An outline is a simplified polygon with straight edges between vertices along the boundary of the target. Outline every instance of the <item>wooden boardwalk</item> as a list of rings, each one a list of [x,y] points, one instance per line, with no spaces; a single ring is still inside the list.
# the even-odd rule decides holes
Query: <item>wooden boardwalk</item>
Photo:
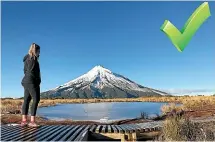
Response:
[[[90,133],[103,135],[114,138],[121,139],[121,141],[130,140],[136,141],[138,132],[139,133],[143,133],[147,132],[158,131],[160,130],[162,126],[162,122],[160,121],[155,121],[157,122],[152,122],[133,124],[111,125],[43,125],[38,128],[20,127],[19,125],[15,126],[1,125],[1,141],[87,141]]]

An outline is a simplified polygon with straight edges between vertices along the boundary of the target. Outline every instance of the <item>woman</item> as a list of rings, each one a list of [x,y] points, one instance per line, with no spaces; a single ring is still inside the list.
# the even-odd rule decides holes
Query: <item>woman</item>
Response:
[[[40,53],[40,46],[34,43],[32,43],[29,50],[28,54],[25,56],[23,60],[24,64],[24,72],[25,76],[23,78],[21,83],[24,88],[24,102],[22,108],[22,119],[21,126],[27,126],[27,125],[31,127],[38,127],[39,125],[35,123],[35,118],[38,104],[40,100],[40,82],[41,84],[40,69],[38,60]],[[27,123],[27,118],[29,106],[30,102],[33,97],[33,102],[31,108],[31,119],[30,123]]]

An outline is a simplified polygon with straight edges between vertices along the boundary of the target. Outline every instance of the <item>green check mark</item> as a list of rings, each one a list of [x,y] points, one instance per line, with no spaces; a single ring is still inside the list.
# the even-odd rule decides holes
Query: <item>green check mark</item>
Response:
[[[185,24],[182,30],[180,32],[170,21],[166,20],[165,21],[163,25],[162,25],[160,29],[167,35],[178,50],[178,51],[182,52],[193,36],[199,28],[210,15],[210,11],[209,7],[208,2],[205,2],[199,6],[193,13],[189,18]]]

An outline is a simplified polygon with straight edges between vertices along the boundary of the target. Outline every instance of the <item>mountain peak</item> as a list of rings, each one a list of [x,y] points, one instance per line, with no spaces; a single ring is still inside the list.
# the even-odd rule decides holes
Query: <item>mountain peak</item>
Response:
[[[89,71],[88,74],[99,74],[108,73],[112,73],[109,69],[102,67],[104,66],[98,65],[96,66]]]
[[[54,97],[58,97],[75,98],[105,98],[126,97],[124,98],[131,97],[149,96],[152,95],[166,95],[166,93],[161,91],[146,87],[140,85],[121,75],[112,72],[108,69],[100,65],[97,65],[90,70],[86,73],[79,77],[66,83],[55,88],[47,91],[45,92],[44,93],[46,97],[50,95]]]
[[[98,65],[93,68],[104,68],[104,66],[100,65]]]

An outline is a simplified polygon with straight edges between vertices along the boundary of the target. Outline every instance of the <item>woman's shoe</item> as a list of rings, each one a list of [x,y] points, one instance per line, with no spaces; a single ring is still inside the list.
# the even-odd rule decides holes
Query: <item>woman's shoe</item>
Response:
[[[32,122],[28,123],[28,126],[31,127],[39,127],[41,126],[35,123],[36,122]]]
[[[28,125],[28,122],[26,121],[22,121],[20,125],[22,127],[24,127]]]

